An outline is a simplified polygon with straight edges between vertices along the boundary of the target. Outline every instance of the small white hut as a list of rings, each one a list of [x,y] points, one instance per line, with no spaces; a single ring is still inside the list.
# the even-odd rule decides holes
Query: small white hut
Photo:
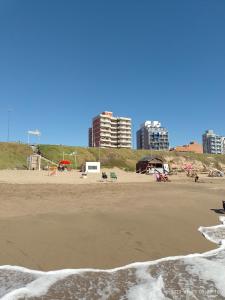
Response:
[[[100,162],[86,162],[85,165],[85,172],[88,173],[100,173]]]
[[[39,170],[40,172],[41,168],[41,156],[37,154],[33,154],[31,155],[27,158],[28,168],[30,170]]]

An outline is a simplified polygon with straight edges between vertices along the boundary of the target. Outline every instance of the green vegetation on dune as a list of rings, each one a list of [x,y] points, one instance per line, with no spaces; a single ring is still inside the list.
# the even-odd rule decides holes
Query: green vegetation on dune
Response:
[[[179,169],[186,163],[192,163],[201,170],[210,168],[225,169],[225,155],[213,155],[205,154],[185,153],[181,153],[169,151],[159,151],[141,150],[123,149],[89,148],[72,146],[52,145],[39,145],[39,149],[44,157],[56,163],[63,159],[63,152],[64,154],[64,158],[72,161],[72,167],[80,168],[83,163],[87,161],[101,161],[102,166],[109,168],[116,167],[129,171],[134,171],[138,160],[145,156],[150,155],[161,157],[173,167]],[[32,152],[32,148],[24,144],[14,143],[0,143],[0,169],[27,169],[27,158]],[[75,152],[77,155],[67,155]],[[47,164],[43,162],[42,166]]]
[[[56,145],[40,145],[39,148],[42,154],[47,158],[55,162],[60,161],[63,157],[63,151],[65,155],[64,158],[66,159],[70,159],[75,167],[75,156],[66,155],[75,152],[77,153],[76,157],[77,167],[80,168],[82,164],[86,161],[101,161],[102,166],[110,168],[116,167],[130,171],[134,171],[136,164],[138,160],[145,156],[151,155],[160,157],[170,164],[174,164],[180,166],[184,163],[187,162],[193,163],[197,165],[201,165],[203,169],[209,167],[221,169],[224,164],[225,166],[225,155],[211,155],[207,154],[185,153],[181,153],[169,151],[159,151],[141,150],[123,149],[89,148],[72,146]]]
[[[0,145],[0,169],[26,169],[27,167],[27,157],[32,153],[32,149],[28,146],[23,144],[13,143],[5,143],[1,142]]]
[[[134,171],[136,164],[137,160],[138,160],[144,156],[152,154],[158,155],[162,155],[162,153],[157,152],[157,154],[152,152],[148,150],[140,150],[124,149],[94,148],[90,148],[66,146],[58,145],[60,146],[52,145],[40,145],[39,148],[43,156],[55,162],[58,162],[63,159],[63,152],[64,154],[64,158],[70,160],[75,166],[75,156],[73,155],[69,156],[68,154],[75,152],[76,153],[76,158],[77,168],[80,168],[82,164],[88,161],[101,161],[102,166],[109,168],[116,167],[130,171]]]

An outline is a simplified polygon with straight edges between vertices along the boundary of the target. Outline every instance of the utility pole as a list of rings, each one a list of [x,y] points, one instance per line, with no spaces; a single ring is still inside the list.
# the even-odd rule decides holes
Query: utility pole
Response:
[[[7,114],[8,118],[7,123],[7,142],[11,141],[10,140],[10,116],[11,110],[8,110]]]
[[[98,151],[99,163],[100,161],[100,145],[99,143]]]
[[[78,154],[76,150],[75,152],[71,153],[74,155],[75,165],[75,169],[77,169],[77,156]]]

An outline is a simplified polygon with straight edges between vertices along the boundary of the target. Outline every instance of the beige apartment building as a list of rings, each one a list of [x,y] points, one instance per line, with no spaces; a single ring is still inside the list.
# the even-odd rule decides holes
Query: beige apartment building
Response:
[[[105,111],[93,118],[92,122],[92,126],[89,130],[89,147],[115,148],[131,148],[131,118],[121,117],[114,117],[112,112]]]

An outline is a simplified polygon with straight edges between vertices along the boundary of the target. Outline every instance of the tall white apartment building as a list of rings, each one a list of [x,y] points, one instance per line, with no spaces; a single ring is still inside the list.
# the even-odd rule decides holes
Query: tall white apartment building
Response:
[[[89,147],[115,148],[131,148],[131,142],[132,138],[131,133],[131,118],[123,117],[114,117],[112,112],[105,111],[93,118],[92,122],[92,126],[89,130]]]
[[[169,150],[169,142],[168,131],[166,128],[162,127],[160,122],[158,121],[146,121],[142,124],[141,124],[140,128],[137,132],[137,149],[142,149],[161,150]]]
[[[204,153],[217,154],[225,154],[225,137],[218,135],[212,130],[208,130],[202,135],[203,147],[203,151]]]

